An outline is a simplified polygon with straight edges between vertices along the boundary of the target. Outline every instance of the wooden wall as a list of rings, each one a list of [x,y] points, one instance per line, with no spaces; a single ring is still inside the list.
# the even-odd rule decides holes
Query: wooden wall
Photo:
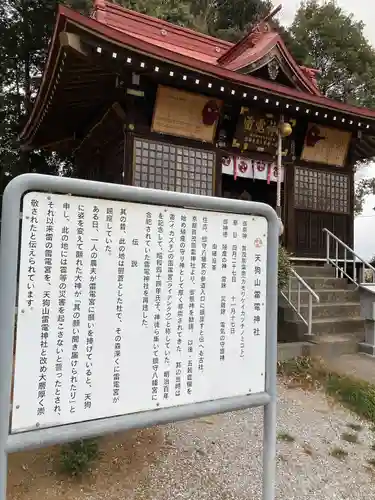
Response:
[[[92,128],[75,153],[79,177],[109,182],[130,184],[161,189],[170,189],[185,192],[220,196],[224,195],[222,188],[221,159],[225,152],[217,150],[214,145],[175,137],[165,136],[151,132],[152,113],[156,87],[151,85],[149,89],[145,86],[145,99],[129,96],[120,103],[116,102]],[[323,166],[296,160],[294,165],[285,165],[285,173],[283,217],[285,228],[284,241],[288,250],[298,257],[325,257],[325,237],[322,230],[326,227],[351,247],[353,243],[353,203],[354,179],[352,167],[349,162],[342,168]],[[155,149],[155,162],[147,164],[147,149]],[[300,140],[297,157],[301,155],[302,144]],[[307,124],[300,130],[302,139]],[[179,160],[182,166],[177,166]]]
[[[354,180],[354,174],[349,164],[341,169],[333,167],[324,167],[316,165],[311,165],[301,162],[301,166],[288,167],[287,174],[286,226],[287,230],[287,247],[296,257],[306,257],[323,258],[326,254],[326,239],[323,229],[327,229],[353,248],[354,232],[353,202]]]
[[[124,110],[118,103],[114,103],[95,125],[91,129],[80,145],[74,153],[77,170],[77,176],[81,178],[88,179],[99,180],[104,182],[123,183],[124,179],[125,132],[124,129],[124,123],[126,118]]]

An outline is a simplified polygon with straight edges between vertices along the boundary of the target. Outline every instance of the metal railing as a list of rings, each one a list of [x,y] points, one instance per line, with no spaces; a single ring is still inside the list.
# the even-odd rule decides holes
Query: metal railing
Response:
[[[326,236],[326,262],[330,264],[335,268],[336,278],[341,278],[345,277],[357,286],[369,284],[375,284],[375,268],[368,262],[362,258],[351,248],[326,228],[322,229]],[[331,256],[331,252],[332,243],[333,243],[334,257]],[[343,251],[343,255],[339,259],[340,250]],[[357,269],[357,264],[359,264],[359,269]],[[350,268],[352,272],[350,274]]]
[[[289,277],[288,286],[287,290],[281,291],[281,294],[303,322],[307,326],[308,330],[307,335],[312,336],[312,315],[313,299],[318,303],[320,302],[319,296],[314,291],[294,269],[291,269],[291,273]],[[301,303],[301,292],[304,291],[308,293],[307,312],[307,318],[303,315],[301,310],[305,303]],[[293,283],[293,279],[296,280],[296,288],[292,287]]]

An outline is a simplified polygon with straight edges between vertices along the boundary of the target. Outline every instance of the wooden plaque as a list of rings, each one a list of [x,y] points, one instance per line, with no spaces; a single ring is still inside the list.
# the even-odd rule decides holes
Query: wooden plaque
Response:
[[[217,124],[217,120],[211,125],[204,125],[202,117],[202,112],[208,102],[215,101],[220,109],[222,102],[208,97],[159,85],[158,89],[152,124],[152,131],[154,132],[178,136],[210,143],[214,140]]]
[[[307,132],[301,157],[301,159],[306,161],[325,164],[334,166],[343,167],[345,162],[349,147],[351,138],[351,132],[345,131],[310,123]]]
[[[237,148],[243,152],[248,152],[252,151],[263,152],[275,156],[277,151],[278,137],[278,129],[280,121],[280,115],[262,110],[245,107],[242,107],[240,113],[237,123],[236,130],[233,138],[232,147]],[[292,135],[283,139],[283,155],[284,159],[294,156],[295,152],[294,137],[294,133],[296,125],[296,120],[285,117],[285,121],[290,123],[293,131]]]

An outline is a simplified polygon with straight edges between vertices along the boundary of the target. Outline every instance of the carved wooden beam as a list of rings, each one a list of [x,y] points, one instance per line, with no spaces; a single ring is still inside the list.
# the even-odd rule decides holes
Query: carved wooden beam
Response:
[[[43,149],[41,150],[50,149],[54,150],[57,147],[69,142],[77,140],[78,139],[74,136],[71,136],[51,142],[40,145],[37,149]],[[31,151],[35,149],[35,147],[28,144],[23,144],[19,147],[21,151]]]
[[[122,130],[122,126],[126,120],[126,114],[122,107],[118,102],[114,102],[109,108],[103,115],[99,121],[93,125],[86,135],[73,151],[73,154],[77,153],[80,150],[91,141],[91,147],[96,147],[96,139],[99,138],[98,141],[101,145],[101,148],[105,146],[103,139],[106,135],[103,131],[103,127],[107,127],[111,123],[114,121],[119,122],[119,130]]]
[[[65,49],[69,49],[73,51],[83,57],[87,57],[88,53],[87,52],[83,47],[82,45],[80,36],[76,34],[64,31],[60,33],[59,38],[61,47],[64,47]]]
[[[279,4],[278,6],[272,9],[269,13],[262,21],[263,22],[267,22],[270,20],[278,13],[282,10],[282,4]]]

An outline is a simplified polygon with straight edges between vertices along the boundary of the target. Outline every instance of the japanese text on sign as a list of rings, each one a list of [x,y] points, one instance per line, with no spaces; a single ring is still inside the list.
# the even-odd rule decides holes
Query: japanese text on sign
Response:
[[[253,151],[264,152],[272,155],[276,155],[278,139],[278,129],[280,117],[271,113],[264,112],[254,109],[250,109],[246,107],[242,107],[239,116],[236,129],[233,140],[232,147],[239,148],[242,152]],[[295,153],[295,144],[293,134],[283,140],[283,149],[282,153],[284,157],[293,157]],[[295,120],[285,118],[292,126],[293,131],[296,124]]]
[[[58,425],[261,392],[265,389],[267,222],[263,217],[185,209],[40,193],[28,193],[24,198],[21,244],[20,274],[12,432]]]

